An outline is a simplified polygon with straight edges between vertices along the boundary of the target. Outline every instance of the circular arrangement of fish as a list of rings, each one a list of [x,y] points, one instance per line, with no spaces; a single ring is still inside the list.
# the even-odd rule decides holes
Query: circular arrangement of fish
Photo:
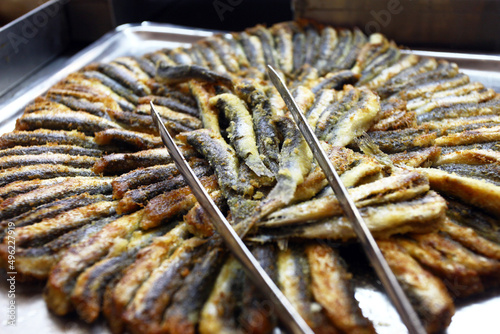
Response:
[[[367,37],[359,30],[336,29],[311,22],[283,22],[268,28],[259,25],[243,32],[213,36],[188,47],[154,52],[140,57],[122,57],[108,63],[91,64],[63,80],[27,106],[14,131],[0,136],[0,187],[1,262],[9,266],[8,243],[15,236],[17,278],[47,280],[43,298],[53,314],[64,315],[73,312],[90,324],[102,314],[113,333],[270,333],[278,324],[270,306],[246,277],[240,265],[228,253],[166,151],[151,119],[149,102],[154,101],[165,124],[210,195],[245,239],[257,259],[316,333],[375,333],[375,326],[363,314],[353,294],[351,262],[345,259],[346,250],[356,249],[355,235],[277,91],[266,78],[266,64],[272,65],[284,77],[379,244],[387,260],[429,332],[446,329],[454,312],[454,300],[486,291],[500,282],[500,95],[463,75],[455,64],[407,53],[378,33]]]

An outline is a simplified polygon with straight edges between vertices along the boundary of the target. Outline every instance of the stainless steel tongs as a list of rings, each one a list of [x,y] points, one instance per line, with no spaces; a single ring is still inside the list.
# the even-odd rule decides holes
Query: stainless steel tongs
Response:
[[[264,295],[269,297],[281,322],[285,326],[293,333],[302,333],[313,334],[313,332],[264,270],[222,214],[206,191],[201,183],[188,164],[165,127],[151,101],[151,114],[155,123],[159,130],[162,139],[177,167],[190,187],[193,193],[202,207],[209,216],[217,231],[224,241],[235,258],[241,263],[247,274],[256,286],[262,291]]]
[[[295,121],[299,129],[306,140],[324,173],[338,200],[344,212],[352,224],[355,232],[369,260],[387,293],[407,328],[410,334],[424,334],[426,333],[418,317],[390,268],[382,254],[378,246],[361,215],[321,146],[318,139],[314,134],[302,112],[296,103],[283,81],[272,67],[268,64],[268,73],[271,80],[285,102]]]

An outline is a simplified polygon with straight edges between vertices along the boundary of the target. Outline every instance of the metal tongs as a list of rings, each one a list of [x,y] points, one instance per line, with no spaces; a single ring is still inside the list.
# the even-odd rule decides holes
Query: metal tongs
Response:
[[[276,312],[282,323],[285,326],[293,333],[302,333],[313,334],[313,332],[264,270],[217,207],[197,177],[192,170],[179,150],[173,139],[166,129],[161,119],[152,102],[150,102],[152,119],[158,128],[163,142],[167,148],[178,169],[190,187],[197,200],[209,216],[217,231],[222,238],[233,255],[242,265],[249,277],[265,296],[268,296],[274,307]]]
[[[306,119],[283,81],[272,67],[268,64],[268,75],[280,94],[292,115],[299,129],[306,140],[335,194],[344,212],[353,226],[355,232],[368,258],[383,286],[407,328],[410,334],[424,334],[426,333],[418,317],[381,252],[376,242],[358,210],[323,149],[319,141],[310,127]]]

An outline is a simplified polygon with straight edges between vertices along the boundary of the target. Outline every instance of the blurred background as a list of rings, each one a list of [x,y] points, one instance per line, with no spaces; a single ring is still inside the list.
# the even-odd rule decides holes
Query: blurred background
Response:
[[[73,54],[122,24],[148,21],[173,24],[188,27],[229,31],[239,31],[257,24],[270,24],[296,18],[308,18],[339,27],[358,27],[367,34],[381,32],[401,45],[418,49],[500,54],[500,0],[262,0],[0,0],[0,79],[0,97],[14,84],[53,59]]]

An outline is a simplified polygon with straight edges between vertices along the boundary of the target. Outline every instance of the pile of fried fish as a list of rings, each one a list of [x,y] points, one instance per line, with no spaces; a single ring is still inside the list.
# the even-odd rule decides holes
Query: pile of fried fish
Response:
[[[375,333],[376,327],[363,313],[354,297],[354,280],[359,272],[371,270],[362,258],[353,230],[283,101],[266,76],[266,64],[272,65],[286,81],[378,243],[389,264],[429,332],[443,331],[450,323],[457,299],[492,291],[500,281],[500,95],[461,73],[455,64],[406,52],[380,34],[367,36],[359,30],[339,29],[303,21],[252,27],[242,32],[216,35],[201,40],[188,47],[161,50],[138,57],[120,57],[108,63],[93,63],[68,76],[27,106],[14,131],[0,136],[0,258],[4,267],[9,266],[9,243],[15,235],[17,279],[47,280],[43,295],[49,309],[58,316],[74,312],[89,324],[103,315],[112,333],[270,333],[279,325],[270,303],[248,279],[239,263],[231,256],[163,146],[150,114],[150,101],[156,105],[164,123],[211,197],[244,239],[254,255],[312,329],[318,333]]]

